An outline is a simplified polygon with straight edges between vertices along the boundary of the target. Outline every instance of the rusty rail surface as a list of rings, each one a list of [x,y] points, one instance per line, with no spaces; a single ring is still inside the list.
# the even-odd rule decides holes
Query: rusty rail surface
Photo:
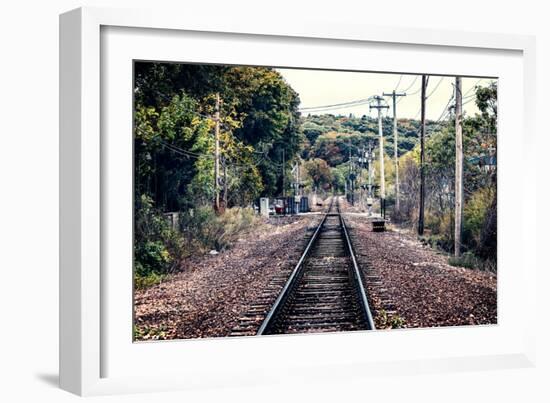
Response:
[[[338,199],[332,199],[328,209],[308,243],[302,255],[257,332],[257,335],[362,330],[376,330],[369,306],[367,296],[345,221],[340,212]]]

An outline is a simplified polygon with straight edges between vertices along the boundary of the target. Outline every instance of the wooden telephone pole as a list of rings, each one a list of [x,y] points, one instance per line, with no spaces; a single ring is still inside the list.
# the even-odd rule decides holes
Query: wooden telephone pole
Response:
[[[382,105],[383,98],[380,96],[375,96],[371,98],[376,101],[376,105],[369,105],[370,109],[378,109],[378,117],[379,139],[380,176],[380,187],[381,209],[381,214],[384,214],[385,206],[385,181],[384,158],[384,142],[382,124],[382,119],[381,110],[390,108],[388,105]]]
[[[349,187],[351,194],[351,199],[350,201],[353,206],[354,204],[354,190],[352,175],[353,171],[352,162],[352,146],[351,139],[349,139],[348,143],[349,159],[348,164],[349,162],[349,174],[348,172]]]
[[[285,156],[285,150],[283,147],[282,154],[282,194],[284,199],[286,196],[285,190],[286,186],[285,179],[285,163],[286,165]],[[284,202],[286,207],[286,199]]]
[[[366,160],[366,154],[364,145],[361,149],[360,153],[359,164],[359,177],[358,186],[360,190],[359,203],[359,205],[362,212],[364,208],[364,194],[363,173],[364,163]]]
[[[215,116],[214,118],[215,122],[215,164],[214,168],[215,172],[214,185],[215,196],[214,201],[214,208],[217,213],[220,209],[220,195],[219,188],[220,166],[220,149],[219,145],[220,127],[220,98],[219,93],[216,93]]]
[[[394,158],[395,180],[395,191],[396,204],[395,206],[397,212],[400,208],[399,187],[399,177],[398,146],[398,137],[397,126],[396,103],[396,98],[402,96],[406,96],[406,93],[397,93],[394,89],[391,93],[383,93],[384,96],[391,96],[393,103],[393,126],[394,148]]]
[[[372,202],[373,196],[372,192],[373,178],[374,173],[373,170],[373,164],[374,154],[372,149],[372,145],[369,141],[368,148],[368,153],[367,157],[368,161],[368,196],[367,194],[368,215],[371,216],[372,214]]]
[[[227,207],[228,185],[227,166],[227,162],[224,157],[223,164],[223,204],[224,212]]]
[[[428,79],[427,75],[422,75],[421,94],[421,121],[420,144],[420,199],[419,208],[418,231],[418,235],[423,235],[424,231],[424,219],[425,185],[425,175],[424,162],[425,158],[424,153],[424,142],[426,131],[426,123],[425,119],[426,109],[426,90]]]
[[[463,206],[463,155],[462,122],[462,84],[461,77],[456,77],[455,92],[456,99],[455,102],[455,219],[454,242],[454,253],[455,257],[459,257],[461,253],[462,218]]]

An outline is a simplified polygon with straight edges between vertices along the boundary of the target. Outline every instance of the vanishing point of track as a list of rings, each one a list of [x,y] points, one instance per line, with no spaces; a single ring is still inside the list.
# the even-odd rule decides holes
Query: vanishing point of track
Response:
[[[344,219],[340,213],[338,202],[333,200],[306,247],[301,257],[257,332],[258,335],[363,330],[371,330],[375,329],[365,290]]]

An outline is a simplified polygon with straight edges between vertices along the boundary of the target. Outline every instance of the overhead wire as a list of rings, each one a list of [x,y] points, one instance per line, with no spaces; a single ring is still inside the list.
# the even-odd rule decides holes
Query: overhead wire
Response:
[[[405,93],[412,88],[418,79],[419,76],[417,74],[414,79],[410,85],[405,89],[401,91],[404,92],[405,92]]]
[[[394,91],[396,91],[397,93],[397,89],[398,89],[403,77],[403,74],[401,74],[397,83],[394,89]]]
[[[346,107],[354,107],[364,105],[369,103],[369,98],[362,98],[364,99],[359,99],[352,101],[340,103],[307,107],[303,107],[299,108],[299,112],[308,112],[308,113],[325,111],[329,110],[333,110],[342,109]],[[401,74],[395,87],[396,92],[403,78],[403,74]],[[413,83],[414,84],[416,80],[414,80]]]
[[[192,158],[196,159],[201,158],[206,158],[213,159],[216,157],[212,154],[198,153],[193,151],[187,150],[159,139],[158,138],[158,143],[165,148],[179,155],[183,156],[187,158]],[[250,164],[242,164],[234,162],[232,163],[225,163],[229,166],[241,167],[243,168],[248,167],[251,165],[257,166],[265,157],[264,155],[258,159],[256,159]]]
[[[312,113],[316,113],[361,106],[370,103],[368,98],[364,98],[351,101],[333,104],[321,105],[316,106],[299,108],[299,112]],[[447,76],[442,76],[435,86],[426,97],[426,99],[432,96]],[[408,87],[399,91],[406,93],[412,88],[418,79],[419,75],[416,75]],[[464,99],[471,92],[482,79],[479,79],[464,95]],[[402,81],[403,75],[402,73],[398,80],[395,91],[397,92],[397,90]],[[407,94],[409,96],[415,95],[421,91],[421,88],[420,88],[411,93]],[[395,102],[400,103],[404,98],[404,96]],[[419,112],[415,115],[418,116]]]
[[[314,111],[329,109],[342,109],[340,108],[346,107],[365,104],[368,103],[368,98],[362,98],[364,99],[360,99],[352,101],[341,103],[311,107],[304,107],[297,109],[302,112],[303,111],[307,112]]]
[[[436,85],[434,89],[427,95],[426,94],[426,99],[427,99],[432,95],[434,94],[437,89],[443,81],[445,77],[443,76],[442,76],[438,83]]]

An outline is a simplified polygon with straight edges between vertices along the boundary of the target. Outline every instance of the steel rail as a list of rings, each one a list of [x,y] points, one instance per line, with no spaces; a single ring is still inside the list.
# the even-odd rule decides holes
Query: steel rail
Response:
[[[355,283],[356,291],[359,297],[361,309],[363,311],[364,319],[367,324],[369,330],[376,330],[372,314],[370,309],[366,292],[360,273],[360,270],[355,257],[355,253],[350,238],[344,219],[340,211],[339,205],[337,202],[337,210],[339,215],[342,228],[345,235],[347,247],[348,247],[349,254],[353,264],[353,268],[352,272]]]
[[[333,201],[332,199],[327,211],[307,245],[300,259],[296,265],[282,290],[272,306],[257,332],[257,335],[263,335],[271,329],[280,311],[284,306],[299,278],[304,266],[303,264],[308,255],[322,228],[332,207]]]

